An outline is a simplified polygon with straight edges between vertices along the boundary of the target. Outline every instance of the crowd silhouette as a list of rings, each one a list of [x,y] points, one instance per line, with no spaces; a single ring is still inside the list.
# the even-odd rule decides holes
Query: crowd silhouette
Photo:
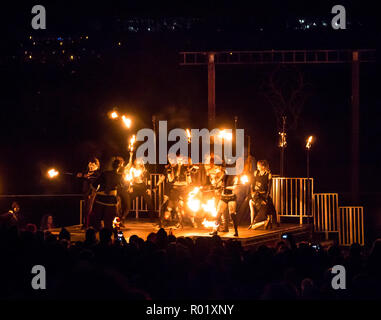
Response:
[[[127,240],[123,238],[119,240],[112,231],[103,228],[99,233],[99,238],[94,228],[87,229],[85,241],[71,241],[71,235],[64,227],[57,237],[49,231],[40,231],[30,226],[22,230],[15,226],[0,228],[0,299],[65,299],[182,300],[188,299],[207,300],[225,299],[242,300],[294,300],[379,299],[381,295],[380,285],[381,253],[381,239],[376,240],[368,252],[357,244],[353,244],[349,250],[343,250],[337,246],[332,246],[326,249],[312,246],[308,243],[295,243],[292,238],[277,243],[274,247],[262,246],[245,250],[237,240],[224,241],[218,236],[198,238],[194,240],[169,234],[163,229],[149,234],[146,240],[134,235]],[[34,290],[31,285],[32,277],[31,270],[34,265],[43,265],[46,271],[46,290]],[[333,275],[330,269],[335,265],[343,265],[346,270],[346,290],[333,290],[331,283]]]

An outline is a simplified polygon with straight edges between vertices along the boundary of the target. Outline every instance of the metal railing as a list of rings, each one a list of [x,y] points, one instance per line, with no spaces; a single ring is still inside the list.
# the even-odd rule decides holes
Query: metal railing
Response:
[[[317,193],[313,195],[314,199],[314,230],[317,232],[325,232],[325,237],[328,241],[329,233],[338,232],[339,228],[338,215],[338,193]]]
[[[357,243],[364,246],[364,222],[363,207],[357,206],[359,207],[339,207],[339,244],[345,246],[349,246],[354,243]]]
[[[281,217],[292,217],[299,218],[300,224],[303,224],[303,217],[312,217],[313,215],[312,197],[313,193],[313,178],[296,178],[274,177],[273,180],[272,192],[271,193],[277,215],[277,222],[279,223]]]

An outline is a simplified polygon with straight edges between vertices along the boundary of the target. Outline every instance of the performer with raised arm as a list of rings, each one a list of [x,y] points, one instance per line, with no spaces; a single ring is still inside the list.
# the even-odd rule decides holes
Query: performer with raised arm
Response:
[[[113,221],[117,214],[117,188],[121,185],[122,181],[122,176],[118,172],[121,163],[119,159],[115,159],[112,163],[112,169],[102,172],[100,175],[92,184],[96,191],[96,196],[95,198],[92,216],[92,225],[98,232],[101,228],[101,221],[105,222],[104,223],[104,227],[110,230],[114,229],[113,228]]]
[[[272,177],[269,165],[267,160],[261,160],[257,162],[257,169],[254,173],[253,180],[251,186],[251,199],[249,202],[250,207],[251,223],[248,229],[256,229],[263,225],[265,229],[272,227],[272,221],[276,214],[274,206],[270,195],[272,184]]]

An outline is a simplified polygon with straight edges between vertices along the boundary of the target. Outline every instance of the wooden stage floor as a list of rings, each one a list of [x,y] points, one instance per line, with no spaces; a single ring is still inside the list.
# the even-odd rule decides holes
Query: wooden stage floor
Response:
[[[273,228],[269,230],[263,230],[262,227],[256,230],[248,230],[246,226],[238,227],[239,237],[233,237],[234,231],[232,227],[228,233],[219,233],[219,235],[223,240],[234,239],[240,240],[243,246],[248,246],[264,244],[281,240],[281,235],[285,233],[293,234],[294,238],[300,241],[304,240],[306,241],[310,239],[312,234],[312,228],[311,224],[297,224],[283,223],[279,226],[273,226]],[[148,235],[152,232],[157,232],[158,230],[155,223],[147,221],[147,219],[127,220],[124,228],[121,229],[127,242],[132,235],[136,235],[146,240]],[[189,237],[193,238],[202,237],[210,237],[211,228],[194,228],[186,226],[184,228],[178,229],[172,227],[164,228],[168,233],[172,228],[173,234],[177,237]],[[65,228],[70,232],[72,241],[83,241],[85,237],[85,232],[81,229],[81,225],[72,225]],[[52,231],[53,234],[58,235],[61,229],[57,228]]]

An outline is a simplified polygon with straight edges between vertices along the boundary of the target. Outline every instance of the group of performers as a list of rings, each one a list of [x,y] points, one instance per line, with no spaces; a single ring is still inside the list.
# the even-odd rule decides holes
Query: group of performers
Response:
[[[242,175],[238,176],[227,175],[225,164],[219,165],[214,163],[214,155],[210,154],[210,161],[206,164],[193,165],[190,158],[168,154],[168,164],[164,167],[156,184],[151,187],[148,172],[143,162],[139,159],[133,160],[133,152],[130,152],[130,157],[127,163],[120,157],[113,157],[110,169],[101,171],[100,163],[97,158],[90,160],[86,172],[76,176],[84,180],[84,215],[83,228],[94,227],[97,231],[103,227],[111,229],[115,228],[115,217],[124,223],[133,200],[137,197],[143,197],[150,213],[154,214],[152,193],[160,184],[164,183],[164,195],[159,210],[157,228],[166,227],[172,225],[177,228],[182,228],[186,223],[196,229],[200,222],[200,216],[196,210],[190,210],[186,204],[191,190],[196,190],[200,193],[199,197],[213,199],[215,203],[215,211],[212,235],[216,235],[220,232],[229,232],[229,221],[233,222],[234,236],[238,237],[238,218],[237,209],[242,205],[248,205],[250,210],[250,224],[249,229],[256,229],[262,226],[267,229],[272,227],[272,222],[275,216],[275,209],[270,194],[272,183],[272,178],[268,162],[264,160],[257,161],[257,170],[250,174],[246,172],[247,181],[243,182]]]

